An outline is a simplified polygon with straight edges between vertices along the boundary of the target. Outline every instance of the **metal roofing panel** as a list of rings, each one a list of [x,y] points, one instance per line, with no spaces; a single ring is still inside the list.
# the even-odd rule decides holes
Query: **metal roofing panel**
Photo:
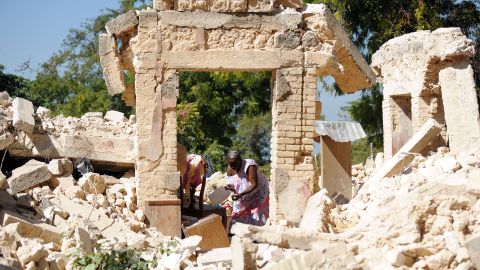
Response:
[[[333,140],[339,142],[348,142],[357,140],[363,138],[367,136],[360,124],[358,122],[344,121],[329,122],[327,121],[315,121],[315,130],[319,135],[324,136],[329,136]]]

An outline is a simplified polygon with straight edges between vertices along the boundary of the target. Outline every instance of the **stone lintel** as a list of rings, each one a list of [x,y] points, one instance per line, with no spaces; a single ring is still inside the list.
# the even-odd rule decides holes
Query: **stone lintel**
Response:
[[[22,143],[18,142],[14,143],[9,150],[11,155],[15,157],[39,157],[60,158],[64,157],[69,158],[80,158],[85,157],[95,162],[102,163],[111,164],[117,167],[132,167],[134,163],[134,145],[133,138],[110,138],[99,136],[63,135],[57,137],[45,134],[36,134],[29,136],[28,145],[23,145],[27,142]]]
[[[234,28],[273,30],[291,30],[298,29],[302,21],[302,14],[297,12],[284,12],[277,14],[250,14],[246,13],[240,14],[234,14],[211,12],[188,12],[166,11],[157,12],[161,24],[183,27],[200,27],[206,29],[212,29],[223,28],[227,29]]]
[[[369,181],[379,181],[385,177],[389,177],[393,176],[401,171],[403,167],[413,160],[414,156],[415,155],[411,153],[421,153],[422,150],[425,149],[442,130],[443,126],[433,119],[429,119],[422,127],[419,131],[415,133],[407,143],[390,159],[389,159]]]
[[[219,51],[208,51],[170,51],[162,53],[161,58],[167,68],[184,70],[205,71],[244,71],[246,70],[251,71],[272,70],[284,67],[302,67],[303,53],[300,51]]]
[[[138,24],[138,19],[135,11],[134,10],[130,10],[130,11],[120,15],[114,19],[106,23],[105,27],[107,31],[109,34],[117,36],[129,31],[136,27]]]

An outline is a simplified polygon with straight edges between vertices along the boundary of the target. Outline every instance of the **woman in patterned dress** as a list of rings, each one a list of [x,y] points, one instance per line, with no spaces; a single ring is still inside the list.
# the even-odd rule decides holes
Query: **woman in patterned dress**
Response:
[[[265,225],[269,212],[269,188],[268,181],[264,175],[259,171],[258,166],[253,159],[243,159],[238,151],[230,151],[227,155],[228,168],[227,169],[227,184],[226,188],[233,192],[232,224],[238,222],[260,226]]]

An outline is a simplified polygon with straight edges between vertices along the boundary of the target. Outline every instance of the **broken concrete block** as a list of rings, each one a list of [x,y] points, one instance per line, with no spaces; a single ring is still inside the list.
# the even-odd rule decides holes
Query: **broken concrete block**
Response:
[[[53,175],[62,175],[63,173],[63,167],[62,160],[60,159],[54,159],[50,161],[48,165],[48,168]]]
[[[468,253],[470,256],[470,258],[477,269],[480,269],[480,235],[476,235],[478,236],[474,237],[465,243],[465,245],[468,251]]]
[[[85,194],[81,187],[77,186],[73,186],[68,188],[65,190],[65,196],[70,199],[78,198],[79,199],[85,200]]]
[[[442,130],[443,126],[433,119],[429,119],[422,127],[419,131],[414,134],[411,138],[392,158],[385,162],[384,166],[378,170],[371,180],[374,181],[378,181],[386,177],[390,177],[398,173],[402,170],[404,166],[414,159],[414,156],[410,153],[420,153]]]
[[[46,248],[36,239],[31,240],[29,239],[23,239],[22,241],[22,245],[19,249],[18,248],[16,253],[18,258],[20,262],[24,265],[28,264],[30,262],[38,262],[39,260],[48,256],[48,252]]]
[[[60,252],[53,252],[49,254],[46,259],[49,265],[50,269],[51,270],[59,270],[64,269],[66,268],[67,260],[68,260],[67,256],[63,254]]]
[[[117,49],[117,45],[114,37],[110,35],[106,34],[99,34],[99,40],[100,62],[103,69],[103,73],[105,78],[107,89],[111,95],[113,95],[125,92],[126,88],[124,81],[123,71],[118,54]],[[105,47],[110,46],[112,47]]]
[[[9,186],[9,194],[15,194],[33,186],[49,180],[52,175],[48,168],[47,164],[36,160],[32,159],[22,166],[12,171],[12,176],[7,179]]]
[[[89,218],[90,223],[94,226],[98,228],[102,235],[107,238],[111,238],[115,237],[121,240],[125,240],[125,234],[132,231],[123,223],[117,222],[107,216],[102,210],[96,209],[92,206],[83,204],[76,203],[69,199],[61,195],[54,198],[50,199],[50,201],[61,208],[66,210],[71,215],[75,215],[79,216],[84,219]]]
[[[199,254],[197,259],[197,263],[201,266],[212,265],[218,265],[219,262],[222,262],[231,263],[232,259],[232,251],[230,247],[227,247],[223,248],[216,248],[208,251],[204,253]]]
[[[136,220],[140,222],[144,222],[145,218],[145,214],[144,213],[141,209],[137,209],[136,211],[135,209],[135,214],[134,212]]]
[[[335,204],[332,200],[328,195],[328,191],[325,189],[323,189],[318,192],[309,198],[300,224],[300,228],[321,232],[330,232],[330,228],[329,225],[334,223],[329,219],[331,209],[335,208]]]
[[[15,229],[18,234],[23,237],[32,238],[40,238],[46,243],[53,242],[60,245],[62,237],[61,235],[61,231],[57,228],[48,224],[42,223],[32,223],[17,215],[13,213],[9,212],[5,212],[4,216],[3,225],[4,226],[15,223],[16,224]]]
[[[60,189],[64,192],[69,188],[74,186],[75,184],[75,179],[71,176],[67,176],[65,177],[52,177],[50,181],[52,187],[55,188],[60,187]]]
[[[309,189],[307,184],[303,181],[290,181],[287,187],[278,194],[279,207],[286,220],[291,223],[296,224],[300,223],[303,214],[306,206],[308,198],[311,196],[311,192]]]
[[[105,181],[102,176],[96,173],[86,173],[79,179],[78,184],[86,193],[95,194],[101,194],[105,192],[106,186]]]
[[[257,249],[257,245],[253,243],[253,241],[247,238],[242,238],[235,236],[231,237],[231,242],[232,266],[233,269],[256,269],[255,262],[255,258]]]
[[[51,118],[51,110],[47,108],[40,106],[39,106],[36,111],[36,113],[39,117],[44,118]]]
[[[285,259],[285,255],[283,249],[275,246],[269,246],[265,251],[262,256],[264,260],[269,261],[278,262],[284,259]]]
[[[30,134],[34,131],[35,121],[33,116],[34,114],[34,108],[32,102],[21,98],[16,97],[13,101],[13,124],[18,130],[22,130],[28,134]]]
[[[107,31],[109,34],[117,36],[129,31],[138,25],[138,18],[135,11],[133,10],[132,10],[128,12],[120,15],[114,19],[106,23],[105,27]]]
[[[105,115],[104,119],[111,122],[115,122],[119,123],[120,122],[124,122],[126,119],[124,115],[124,113],[116,111],[110,110],[111,111],[107,111],[107,112]]]
[[[10,97],[7,91],[4,91],[0,92],[0,105],[5,106],[9,105],[10,103]]]
[[[415,260],[415,259],[406,255],[405,254],[398,250],[390,250],[386,255],[386,257],[389,263],[394,266],[399,267],[404,266],[408,266],[408,267],[412,266]]]

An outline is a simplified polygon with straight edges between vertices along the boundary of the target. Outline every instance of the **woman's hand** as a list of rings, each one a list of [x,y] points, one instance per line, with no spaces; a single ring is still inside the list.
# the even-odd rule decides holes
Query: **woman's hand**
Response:
[[[235,193],[235,189],[233,185],[234,184],[228,184],[224,186],[225,188],[226,189],[230,191]]]

